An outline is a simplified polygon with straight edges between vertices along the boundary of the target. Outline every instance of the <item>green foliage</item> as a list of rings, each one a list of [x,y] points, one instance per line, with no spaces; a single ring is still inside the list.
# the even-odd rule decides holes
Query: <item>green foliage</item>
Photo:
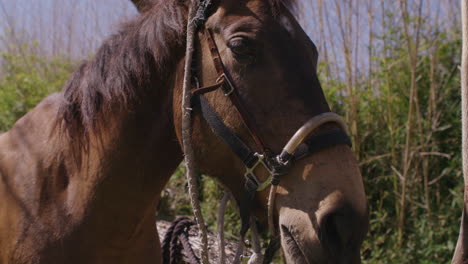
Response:
[[[16,54],[6,53],[1,53],[1,57],[0,62],[2,66],[0,70],[0,131],[5,131],[19,118],[31,109],[45,97],[53,92],[60,90],[74,68],[74,63],[62,58],[44,58],[32,53],[25,54],[23,53]]]
[[[370,231],[363,247],[363,263],[448,263],[452,257],[459,229],[459,224],[463,202],[463,182],[460,149],[461,144],[460,101],[460,81],[457,68],[460,62],[461,39],[450,39],[444,34],[440,34],[436,41],[432,42],[433,36],[424,36],[418,56],[416,79],[417,93],[412,102],[416,110],[412,118],[413,131],[410,140],[410,157],[411,161],[407,177],[408,190],[406,197],[405,222],[400,236],[398,222],[401,212],[403,154],[408,124],[410,73],[407,48],[400,29],[392,28],[381,36],[387,43],[373,60],[377,66],[370,76],[362,76],[356,85],[356,93],[358,97],[358,114],[359,158],[370,210]],[[323,70],[322,78],[327,98],[334,111],[346,115],[352,102],[344,91],[345,84],[340,80],[330,80]]]

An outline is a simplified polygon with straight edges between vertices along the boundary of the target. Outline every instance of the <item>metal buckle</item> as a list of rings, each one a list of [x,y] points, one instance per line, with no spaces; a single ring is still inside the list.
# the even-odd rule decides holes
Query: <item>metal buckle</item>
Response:
[[[251,175],[258,185],[257,189],[255,190],[258,192],[262,191],[268,187],[271,183],[272,179],[272,172],[268,166],[265,162],[265,155],[263,154],[255,153],[254,156],[256,156],[258,159],[254,165],[250,168],[246,167],[246,171],[244,175],[247,180],[250,174]],[[264,168],[268,171],[269,175],[269,176],[265,181],[261,182],[255,174],[254,171],[259,165],[263,165]]]
[[[216,79],[216,83],[218,83],[224,78],[225,82],[226,81],[229,86],[230,90],[224,93],[226,94],[223,95],[227,96],[231,95],[234,91],[234,86],[231,82],[230,80],[225,73],[223,73]]]

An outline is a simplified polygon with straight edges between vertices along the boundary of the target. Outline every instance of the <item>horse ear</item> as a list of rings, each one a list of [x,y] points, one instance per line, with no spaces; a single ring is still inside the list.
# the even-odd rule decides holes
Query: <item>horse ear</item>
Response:
[[[154,0],[131,0],[132,2],[136,7],[139,13],[141,13],[149,9],[149,8]]]

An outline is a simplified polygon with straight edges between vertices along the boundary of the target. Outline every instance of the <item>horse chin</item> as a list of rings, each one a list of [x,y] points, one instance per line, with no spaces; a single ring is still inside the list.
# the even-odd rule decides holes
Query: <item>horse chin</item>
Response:
[[[325,224],[320,229],[320,231],[313,228],[310,219],[304,218],[301,213],[288,210],[286,214],[282,217],[280,216],[279,230],[280,232],[281,244],[285,259],[288,264],[296,263],[301,264],[357,264],[361,263],[360,258],[360,243],[356,240],[350,241],[346,244],[342,244],[334,235],[322,233],[328,228]]]
[[[280,225],[281,235],[281,244],[285,260],[287,264],[353,264],[357,264],[361,263],[360,258],[359,247],[354,250],[346,250],[343,252],[336,252],[333,255],[329,250],[325,250],[326,246],[322,244],[318,237],[314,238],[313,237],[305,238],[303,231],[299,231],[292,227],[287,227],[284,225]]]

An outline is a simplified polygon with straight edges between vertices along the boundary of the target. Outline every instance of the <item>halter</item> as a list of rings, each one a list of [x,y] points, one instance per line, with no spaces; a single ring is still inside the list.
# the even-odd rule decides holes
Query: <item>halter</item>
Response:
[[[276,251],[279,246],[278,238],[275,234],[276,229],[274,223],[274,205],[276,190],[282,176],[288,173],[295,162],[321,150],[337,145],[344,144],[351,146],[351,142],[347,134],[345,121],[337,114],[330,112],[321,113],[307,121],[291,138],[281,152],[276,154],[267,148],[239,94],[238,90],[229,73],[224,66],[222,59],[212,33],[208,28],[199,31],[205,36],[208,45],[217,77],[212,85],[190,89],[191,103],[191,109],[199,110],[213,131],[231,150],[243,163],[245,167],[244,180],[244,189],[242,193],[239,206],[241,219],[241,239],[242,241],[250,226],[250,221],[256,193],[264,190],[270,187],[268,202],[268,222],[273,238],[267,251]],[[260,152],[255,152],[227,126],[203,95],[220,89],[223,91],[224,96],[228,98],[238,113],[243,123]],[[198,11],[195,23],[199,26],[209,15],[205,13],[211,1],[203,1]],[[339,125],[340,129],[331,130],[309,137],[311,133],[325,123],[335,123]],[[269,176],[265,181],[261,181],[255,173],[260,166],[267,171]],[[194,67],[192,67],[192,82],[198,84]]]

